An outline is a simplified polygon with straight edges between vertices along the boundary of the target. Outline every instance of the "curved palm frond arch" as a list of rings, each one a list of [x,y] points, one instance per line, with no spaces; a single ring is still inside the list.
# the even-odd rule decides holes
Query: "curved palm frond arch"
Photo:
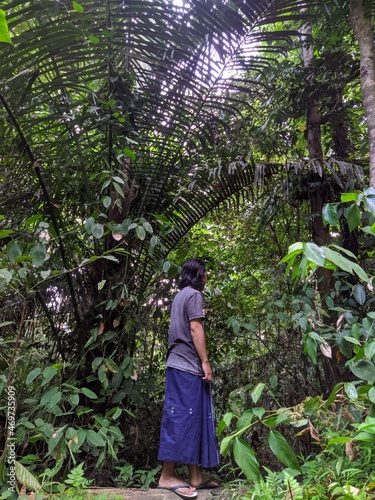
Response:
[[[6,216],[1,225],[14,231],[10,238],[21,242],[25,236],[25,221],[30,219],[26,204],[33,203],[33,213],[51,222],[51,230],[57,238],[49,246],[56,272],[65,273],[68,278],[70,299],[74,311],[70,318],[71,329],[75,327],[95,304],[111,298],[113,282],[122,280],[143,290],[159,252],[149,256],[146,243],[130,233],[126,233],[116,265],[109,260],[96,270],[99,282],[110,273],[111,278],[105,288],[86,301],[87,285],[78,272],[69,272],[91,257],[109,252],[114,245],[110,234],[88,240],[82,227],[90,217],[108,232],[113,225],[143,218],[153,223],[155,214],[164,214],[174,225],[173,231],[161,240],[164,255],[202,217],[213,208],[254,183],[254,169],[250,166],[237,165],[210,176],[209,170],[202,168],[206,158],[215,155],[215,125],[224,126],[241,114],[242,107],[247,106],[246,96],[256,94],[258,87],[267,84],[262,79],[263,70],[269,62],[297,32],[293,29],[267,30],[268,26],[278,22],[302,20],[300,7],[311,3],[298,0],[254,0],[227,2],[193,0],[181,6],[166,0],[152,0],[148,2],[111,0],[70,2],[9,0],[3,4],[13,42],[12,46],[1,46],[0,89],[3,104],[0,115],[4,128],[4,154],[0,175],[4,184],[20,183],[19,204],[12,205],[10,192],[1,192],[0,205]],[[192,172],[189,151],[193,149],[194,153],[194,179],[187,180]],[[31,156],[38,164],[39,177],[33,174]],[[180,187],[192,183],[195,188],[179,191]],[[29,229],[26,238],[33,239],[34,229]],[[148,278],[134,280],[135,268],[139,275]],[[244,71],[253,75],[250,83]]]

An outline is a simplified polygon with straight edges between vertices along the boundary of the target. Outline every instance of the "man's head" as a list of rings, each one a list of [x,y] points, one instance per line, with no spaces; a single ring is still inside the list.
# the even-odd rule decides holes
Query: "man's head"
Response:
[[[179,287],[180,290],[186,287],[186,286],[190,286],[195,289],[202,291],[207,281],[207,273],[204,261],[198,258],[191,258],[185,262],[182,266],[182,271],[180,276]]]

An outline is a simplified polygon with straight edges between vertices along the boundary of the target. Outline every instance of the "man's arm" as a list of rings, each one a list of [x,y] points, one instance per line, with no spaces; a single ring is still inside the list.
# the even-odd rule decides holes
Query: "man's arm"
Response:
[[[209,362],[208,357],[206,346],[206,341],[204,331],[203,322],[201,318],[197,319],[190,320],[190,328],[193,341],[194,345],[202,364],[202,368],[204,373],[203,380],[207,382],[213,382],[213,375],[211,367]]]

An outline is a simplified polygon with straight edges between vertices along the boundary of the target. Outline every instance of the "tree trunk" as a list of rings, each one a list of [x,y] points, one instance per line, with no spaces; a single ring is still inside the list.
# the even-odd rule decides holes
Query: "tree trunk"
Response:
[[[310,202],[312,218],[312,240],[319,246],[328,246],[331,240],[329,229],[329,225],[325,226],[322,218],[323,206],[330,201],[328,190],[324,181],[323,154],[321,139],[321,119],[319,109],[319,103],[313,98],[309,98],[306,104],[306,121],[307,137],[309,157],[311,161],[311,171],[309,182],[308,193]],[[311,89],[314,85],[314,73],[312,68],[314,59],[313,48],[311,40],[312,32],[312,28],[310,24],[306,24],[301,28],[302,36],[302,61],[305,68],[310,70],[308,78]],[[326,308],[325,298],[334,286],[334,280],[332,271],[321,267],[316,272],[318,289],[322,307]],[[335,359],[324,358],[322,367],[324,372],[325,378],[324,382],[327,393],[330,393],[335,384],[342,379],[339,368]],[[326,320],[327,323],[333,324],[336,318],[329,314]]]
[[[324,226],[322,218],[323,205],[329,201],[328,194],[324,188],[324,176],[322,160],[323,154],[321,140],[321,120],[319,110],[319,104],[314,98],[307,101],[306,108],[306,121],[308,148],[309,155],[312,165],[312,170],[309,182],[309,194],[312,216],[312,238],[315,243],[320,246],[327,246],[330,242],[329,226]],[[301,28],[302,38],[302,61],[305,68],[311,68],[314,59],[313,48],[311,41],[312,29],[310,24],[306,24]],[[323,295],[329,291],[331,287],[332,271],[321,268],[317,270],[319,292]],[[312,69],[308,78],[311,86],[314,86],[314,75]]]
[[[375,59],[374,36],[370,20],[365,19],[364,4],[363,0],[350,0],[350,19],[354,34],[358,42],[360,53],[360,75],[363,105],[367,123],[369,142],[370,185],[371,187],[375,187]]]

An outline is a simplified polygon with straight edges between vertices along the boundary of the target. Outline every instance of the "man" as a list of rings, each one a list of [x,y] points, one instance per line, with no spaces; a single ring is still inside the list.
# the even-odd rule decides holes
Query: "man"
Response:
[[[172,304],[169,337],[169,346],[166,365],[166,390],[158,459],[163,462],[163,466],[158,488],[171,490],[183,499],[191,499],[197,496],[197,489],[212,489],[220,486],[216,482],[209,480],[202,475],[200,467],[207,468],[215,467],[219,464],[211,391],[213,375],[207,352],[203,321],[204,317],[202,292],[207,281],[207,273],[204,262],[197,258],[191,258],[183,264],[179,284],[179,291]],[[184,483],[176,474],[175,467],[176,462],[187,464],[189,471],[189,484]]]

